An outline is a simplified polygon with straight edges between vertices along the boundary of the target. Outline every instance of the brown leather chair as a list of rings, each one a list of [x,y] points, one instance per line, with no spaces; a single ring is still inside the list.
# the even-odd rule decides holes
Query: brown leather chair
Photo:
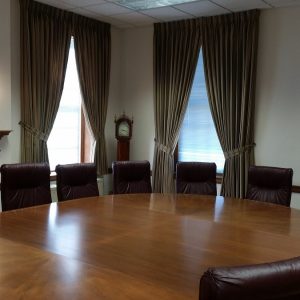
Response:
[[[248,186],[247,191],[246,198],[265,202],[269,202],[286,206],[290,207],[292,188],[292,184],[293,170],[289,168],[268,167],[262,166],[250,166],[248,173]]]
[[[55,169],[56,173],[57,193],[58,201],[62,201],[80,198],[88,197],[99,196],[99,192],[97,182],[97,170],[95,164],[89,163],[77,163],[75,164],[57,165]]]
[[[216,163],[192,162],[178,162],[176,166],[176,192],[179,193],[192,194],[213,195],[217,195],[216,184]]]
[[[300,257],[296,257],[296,258],[269,263],[255,265],[231,267],[211,268],[205,272],[200,281],[200,287],[199,300],[233,300],[237,299],[242,300],[293,300],[300,299]]]
[[[150,163],[147,161],[116,161],[112,163],[113,177],[113,193],[116,194],[142,193],[151,193],[152,191],[150,176]]]
[[[44,204],[52,203],[50,189],[50,169],[48,163],[37,163],[35,164],[3,164],[1,167],[1,192],[2,210],[4,211],[27,207]]]

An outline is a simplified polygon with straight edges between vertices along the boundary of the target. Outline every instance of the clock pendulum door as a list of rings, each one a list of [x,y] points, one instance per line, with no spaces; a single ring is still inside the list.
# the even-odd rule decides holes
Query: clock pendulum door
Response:
[[[120,161],[124,161],[129,160],[129,152],[130,144],[129,140],[126,141],[118,140],[117,147],[117,160]]]

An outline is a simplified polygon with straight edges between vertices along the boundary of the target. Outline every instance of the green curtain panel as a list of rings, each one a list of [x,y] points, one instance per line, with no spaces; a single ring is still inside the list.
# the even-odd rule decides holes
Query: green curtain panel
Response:
[[[200,23],[206,83],[210,106],[217,132],[225,157],[225,162],[221,194],[225,196],[238,197],[244,197],[246,192],[247,175],[249,165],[254,163],[254,114],[256,70],[258,38],[259,16],[259,11],[249,11],[245,12],[205,18],[200,18]]]
[[[187,105],[192,85],[200,49],[200,33],[197,20],[185,20],[176,22],[162,23],[158,23],[154,25],[154,101],[155,123],[155,143],[153,167],[153,191],[156,192],[166,193],[174,191],[174,159],[173,155],[179,136],[179,132]]]
[[[104,131],[107,113],[111,57],[110,59],[111,47],[110,25],[108,24],[86,18],[77,15],[74,19],[74,37],[75,51],[78,71],[81,90],[86,114],[94,137],[96,142],[95,149],[95,162],[97,166],[97,171],[99,175],[107,174],[107,161],[105,135]]]
[[[61,10],[29,0],[20,0],[21,30],[21,124],[21,158],[22,162],[48,162],[47,140],[51,131],[59,105],[63,87],[67,63],[71,31],[71,14]]]

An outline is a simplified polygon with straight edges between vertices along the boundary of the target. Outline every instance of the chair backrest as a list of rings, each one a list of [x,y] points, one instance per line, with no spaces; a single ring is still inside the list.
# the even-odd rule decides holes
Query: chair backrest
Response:
[[[3,164],[1,167],[1,192],[2,210],[4,211],[27,207],[44,204],[52,203],[50,189],[50,169],[48,163],[37,163],[35,164]]]
[[[80,198],[88,197],[99,196],[99,192],[97,182],[97,170],[95,164],[89,163],[77,163],[75,164],[57,165],[55,169],[56,173],[57,193],[58,201],[62,201]]]
[[[290,206],[292,189],[292,184],[293,170],[289,168],[268,167],[262,166],[250,166],[248,173],[248,186],[247,191],[246,198],[265,202],[269,202],[286,206]]]
[[[179,193],[192,194],[213,195],[217,195],[216,184],[216,163],[192,162],[178,162],[176,166],[176,192]]]
[[[147,161],[116,161],[112,163],[113,177],[113,193],[116,194],[141,193],[151,193],[152,191],[150,176],[150,163]]]
[[[300,299],[300,257],[296,257],[296,258],[280,261],[255,265],[231,267],[211,268],[205,272],[200,281],[200,287],[199,300],[231,300],[235,299],[250,300],[269,300],[273,299],[280,300],[293,300]]]

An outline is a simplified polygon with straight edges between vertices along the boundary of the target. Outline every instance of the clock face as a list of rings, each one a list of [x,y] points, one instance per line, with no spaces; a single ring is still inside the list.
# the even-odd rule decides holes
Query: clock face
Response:
[[[119,124],[118,133],[119,136],[128,137],[129,137],[130,132],[129,131],[129,124],[125,121],[124,121]]]

